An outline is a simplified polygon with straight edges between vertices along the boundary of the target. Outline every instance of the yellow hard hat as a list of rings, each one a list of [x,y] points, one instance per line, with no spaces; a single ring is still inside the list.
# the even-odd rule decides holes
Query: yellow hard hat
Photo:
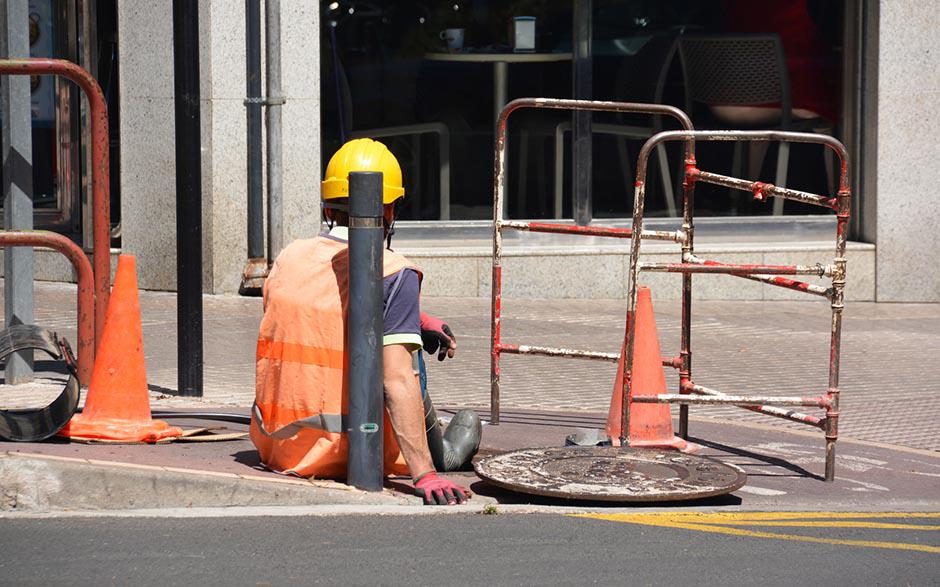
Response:
[[[322,199],[329,200],[349,197],[349,187],[348,176],[350,172],[372,171],[383,173],[383,204],[389,204],[403,197],[405,193],[402,183],[402,173],[398,161],[383,143],[367,138],[347,141],[331,158],[326,169],[325,178],[322,182]]]

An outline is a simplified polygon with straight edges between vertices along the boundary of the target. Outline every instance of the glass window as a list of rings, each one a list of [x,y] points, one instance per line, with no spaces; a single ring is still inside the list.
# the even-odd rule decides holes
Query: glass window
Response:
[[[568,98],[572,92],[572,1],[389,1],[322,3],[322,131],[324,163],[348,137],[371,136],[387,143],[402,164],[408,195],[400,217],[407,220],[467,220],[492,217],[493,133],[496,113],[504,101],[523,96]],[[838,134],[841,2],[820,0],[780,0],[769,4],[743,0],[594,0],[592,11],[593,93],[595,99],[669,103],[688,111],[697,128],[782,128]],[[539,110],[514,112],[509,127],[507,206],[511,218],[571,218],[571,116],[568,112]],[[636,158],[642,143],[657,130],[678,128],[674,121],[649,117],[595,114],[594,121],[592,198],[595,218],[622,218],[630,215]],[[795,145],[783,159],[777,147],[708,143],[697,147],[702,169],[774,183],[785,178],[786,186],[821,193],[832,192],[833,170],[818,146]],[[701,184],[697,189],[697,215],[733,216],[826,213],[824,209],[788,202],[782,207],[754,201],[750,194]],[[679,208],[680,150],[675,144],[668,146],[666,166],[651,160],[647,197],[649,216],[674,216]],[[534,44],[529,42],[519,16],[534,24]],[[722,93],[708,87],[707,80],[721,80]],[[561,192],[563,205],[556,210],[556,193]]]

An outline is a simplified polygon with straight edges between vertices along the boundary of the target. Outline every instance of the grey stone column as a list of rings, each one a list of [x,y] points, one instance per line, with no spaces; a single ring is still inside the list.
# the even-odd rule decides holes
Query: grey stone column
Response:
[[[120,96],[122,151],[122,248],[138,257],[140,287],[147,289],[175,289],[174,202],[174,167],[171,0],[123,0],[118,3],[118,27],[121,52]],[[204,292],[209,293],[237,293],[247,253],[247,195],[245,89],[245,3],[228,0],[200,0],[200,76],[202,148]],[[320,133],[319,114],[319,4],[306,0],[281,0],[282,93],[288,100],[282,108],[284,244],[296,238],[314,236],[319,230]]]
[[[940,273],[937,260],[940,255],[940,203],[937,196],[937,162],[940,158],[940,53],[937,46],[940,18],[937,3],[918,0],[880,0],[879,11],[877,118],[877,218],[875,223],[877,264],[876,293],[878,301],[917,302],[940,302]]]
[[[33,201],[30,84],[30,76],[1,76],[0,91],[2,97],[3,205],[3,229],[31,230],[33,226]],[[33,323],[33,249],[26,247],[4,248],[4,316],[6,326]],[[28,8],[26,1],[1,0],[0,5],[0,56],[5,57],[29,57]],[[23,351],[9,357],[5,369],[5,384],[25,383],[33,379],[33,351]]]

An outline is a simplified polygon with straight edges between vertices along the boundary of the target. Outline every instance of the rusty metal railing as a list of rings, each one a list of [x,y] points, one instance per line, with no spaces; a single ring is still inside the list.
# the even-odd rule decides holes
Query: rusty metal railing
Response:
[[[77,279],[77,309],[78,323],[77,328],[78,344],[77,348],[78,379],[81,386],[87,386],[90,382],[95,353],[94,310],[95,302],[94,293],[93,272],[91,264],[81,248],[68,238],[60,234],[48,231],[32,231],[0,230],[0,248],[22,246],[45,247],[61,253],[69,260],[75,270]]]
[[[502,230],[509,230],[580,235],[629,239],[636,234],[632,228],[577,226],[553,223],[504,220],[506,130],[510,114],[517,110],[527,108],[584,110],[644,114],[673,117],[684,129],[693,130],[691,121],[682,110],[668,105],[636,103],[537,98],[522,98],[511,102],[501,111],[497,124],[494,169],[494,220],[492,286],[491,363],[491,422],[498,425],[500,417],[500,359],[501,353],[566,357],[617,362],[619,355],[580,350],[537,346],[504,344],[501,339],[502,259]],[[641,238],[680,243],[685,248],[688,235],[683,231],[641,231]],[[694,140],[686,140],[685,145],[685,161],[694,161]],[[663,357],[663,365],[677,367],[681,361],[680,357]],[[688,200],[690,196],[687,192],[683,199]],[[684,191],[692,188],[684,184]]]
[[[839,188],[835,198],[702,171],[696,167],[694,159],[686,161],[685,179],[689,200],[685,202],[687,247],[683,247],[682,262],[678,264],[644,263],[639,260],[640,239],[634,236],[631,242],[630,270],[628,277],[628,314],[635,311],[639,271],[674,272],[684,274],[683,298],[680,383],[679,394],[634,395],[629,402],[635,336],[635,321],[629,321],[625,335],[625,349],[621,443],[627,435],[631,403],[680,403],[680,435],[687,437],[688,405],[735,405],[770,415],[822,428],[826,437],[825,481],[833,481],[835,473],[835,445],[838,435],[841,329],[846,269],[845,252],[851,193],[848,181],[848,156],[844,145],[833,137],[819,134],[775,131],[666,131],[651,137],[642,147],[638,159],[632,228],[635,236],[642,231],[645,199],[646,173],[650,154],[656,146],[668,141],[770,141],[820,144],[834,151],[840,160]],[[825,394],[814,397],[731,396],[693,383],[691,372],[690,318],[691,314],[690,278],[693,273],[726,274],[827,298],[832,310],[829,362],[829,383]],[[831,264],[803,266],[725,264],[702,259],[694,255],[692,248],[691,198],[693,185],[699,181],[750,192],[761,202],[769,197],[783,198],[835,210],[837,220],[835,256]],[[782,277],[784,275],[809,275],[830,278],[830,288]],[[822,418],[776,407],[785,405],[824,408],[827,414]]]
[[[89,262],[84,253],[72,242],[58,234],[45,231],[0,231],[0,246],[40,246],[59,251],[69,259],[76,271],[78,283],[78,323],[79,379],[84,386],[89,383],[94,354],[103,331],[110,293],[110,183],[108,121],[107,104],[102,90],[90,72],[69,61],[43,58],[23,58],[19,59],[0,59],[0,75],[57,75],[71,80],[82,90],[88,101],[90,120],[92,165],[93,253],[93,276],[89,284]]]
[[[495,146],[494,221],[491,345],[491,422],[498,425],[500,405],[500,353],[567,357],[618,362],[618,354],[538,346],[504,344],[501,337],[502,257],[502,229],[631,238],[627,318],[624,345],[622,407],[620,442],[627,444],[631,403],[680,403],[679,436],[688,439],[688,405],[734,405],[765,414],[822,428],[826,439],[826,482],[834,479],[839,410],[839,363],[845,278],[845,249],[850,197],[847,151],[839,141],[827,135],[770,131],[694,131],[687,115],[680,110],[663,105],[540,99],[521,99],[509,103],[500,115]],[[674,116],[686,130],[662,132],[650,138],[640,151],[636,178],[632,228],[584,227],[536,222],[503,220],[505,138],[507,118],[515,110],[526,107],[647,113]],[[726,274],[826,298],[831,302],[832,314],[828,388],[825,394],[813,397],[734,396],[692,383],[691,325],[692,274]],[[837,219],[836,253],[833,263],[791,266],[727,264],[701,258],[694,254],[694,186],[699,181],[751,192],[760,201],[772,197],[788,199],[835,210]],[[740,141],[783,141],[821,144],[833,150],[840,158],[840,181],[837,196],[830,197],[702,171],[696,165],[694,146],[696,141]],[[636,307],[637,278],[641,270],[682,274],[679,356],[662,358],[662,365],[678,369],[680,393],[630,396],[635,321],[629,319]],[[683,213],[681,229],[672,232],[643,230],[643,220],[647,163],[652,150],[667,141],[682,141],[685,145],[683,191]],[[643,239],[673,241],[681,246],[681,263],[644,263],[639,261],[640,244]],[[827,287],[783,277],[805,275],[830,278],[831,286]],[[798,406],[824,408],[827,414],[823,418],[779,406]]]

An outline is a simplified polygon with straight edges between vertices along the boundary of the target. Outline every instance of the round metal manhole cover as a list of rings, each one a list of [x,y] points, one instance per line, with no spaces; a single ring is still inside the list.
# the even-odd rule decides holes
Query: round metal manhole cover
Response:
[[[666,450],[611,447],[527,448],[482,459],[473,465],[479,476],[499,487],[519,492],[566,499],[613,501],[669,501],[695,499],[726,494],[741,488],[746,483],[746,474],[741,469],[710,458]]]

